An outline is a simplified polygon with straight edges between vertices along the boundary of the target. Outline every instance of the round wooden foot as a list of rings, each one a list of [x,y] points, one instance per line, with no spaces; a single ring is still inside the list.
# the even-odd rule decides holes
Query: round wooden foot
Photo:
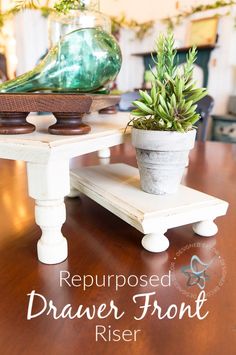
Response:
[[[89,133],[91,131],[91,127],[89,125],[82,123],[82,120],[83,114],[74,113],[68,112],[64,113],[53,113],[57,120],[57,122],[53,125],[49,127],[49,133],[56,135],[81,135]]]
[[[31,133],[36,130],[34,125],[27,122],[26,119],[29,113],[27,112],[1,112],[0,115],[0,134],[10,135],[13,134],[24,134]]]
[[[100,110],[99,109],[99,114],[116,114],[118,111],[116,106],[114,105],[115,106],[110,106],[106,108],[104,108]]]
[[[192,227],[194,232],[199,235],[205,237],[209,237],[213,236],[218,233],[218,228],[216,224],[213,221],[209,220],[211,221],[207,220],[209,221],[203,221],[195,223]]]
[[[67,242],[66,238],[62,237],[59,242],[54,245],[55,244],[44,243],[43,239],[40,239],[37,244],[37,253],[39,261],[45,264],[51,265],[60,263],[66,260],[68,256],[68,249]]]
[[[80,191],[79,191],[73,187],[71,187],[70,192],[67,196],[69,198],[75,198],[80,197],[81,194]]]
[[[102,159],[110,158],[111,154],[110,150],[109,148],[105,148],[103,149],[98,151],[98,157]]]
[[[144,236],[142,240],[142,245],[147,251],[154,252],[162,252],[168,249],[169,245],[169,241],[167,237],[164,234],[160,233],[152,233]]]

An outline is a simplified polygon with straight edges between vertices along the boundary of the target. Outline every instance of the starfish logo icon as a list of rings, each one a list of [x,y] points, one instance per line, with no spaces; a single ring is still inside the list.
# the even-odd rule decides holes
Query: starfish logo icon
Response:
[[[186,276],[187,280],[187,286],[191,287],[196,285],[202,290],[206,287],[206,283],[210,278],[210,276],[206,273],[209,267],[212,263],[215,258],[214,256],[209,263],[204,263],[197,255],[193,255],[191,258],[190,264],[181,268],[181,272]]]

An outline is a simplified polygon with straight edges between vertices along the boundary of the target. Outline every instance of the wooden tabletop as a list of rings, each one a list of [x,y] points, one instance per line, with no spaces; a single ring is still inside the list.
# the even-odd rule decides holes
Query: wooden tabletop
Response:
[[[70,259],[59,265],[44,265],[37,262],[35,245],[41,231],[34,225],[33,202],[27,196],[25,163],[0,160],[0,257],[0,292],[1,296],[0,309],[0,352],[7,355],[29,354],[64,355],[84,354],[89,355],[111,354],[158,355],[180,354],[207,355],[235,354],[236,342],[236,276],[235,257],[236,203],[236,145],[213,142],[197,144],[191,154],[189,167],[185,174],[183,182],[188,186],[230,202],[227,215],[216,220],[219,230],[218,236],[205,239],[194,235],[190,226],[181,227],[168,231],[167,236],[171,242],[171,247],[163,254],[152,254],[140,248],[141,233],[86,197],[66,201],[68,217],[63,229],[64,234],[68,237]],[[151,315],[151,306],[143,320],[135,320],[134,316],[140,315],[140,299],[134,304],[132,296],[143,293],[156,292],[151,300],[156,300],[164,313],[172,303],[179,307],[182,301],[190,305],[193,311],[196,304],[191,295],[196,292],[196,288],[188,288],[186,283],[171,283],[171,287],[131,286],[122,287],[116,292],[113,287],[88,287],[85,292],[79,287],[59,286],[59,271],[68,271],[72,275],[123,275],[127,277],[131,275],[167,275],[170,269],[180,275],[181,267],[188,265],[193,253],[206,262],[217,255],[207,271],[209,288],[213,291],[220,280],[222,285],[210,295],[202,307],[201,314],[209,314],[202,320],[187,317],[161,320],[156,315]],[[60,309],[67,304],[71,304],[74,310],[80,305],[87,306],[107,304],[112,300],[126,314],[117,321],[111,316],[104,319],[64,319],[53,320],[51,315],[43,315],[31,320],[26,319],[29,299],[27,295],[33,290],[51,300]],[[129,330],[139,330],[136,341],[95,341],[95,329],[98,324],[108,329]],[[133,148],[127,144],[112,148],[112,162],[123,162],[136,166]],[[96,153],[74,159],[71,164],[73,168],[99,164]],[[42,303],[37,302],[34,312],[41,310]]]

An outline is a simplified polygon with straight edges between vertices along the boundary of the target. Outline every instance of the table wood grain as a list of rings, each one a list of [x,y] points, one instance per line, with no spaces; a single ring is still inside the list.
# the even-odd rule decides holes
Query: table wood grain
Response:
[[[0,268],[1,272],[0,283],[0,353],[8,355],[28,354],[65,355],[81,354],[92,355],[109,354],[160,355],[179,354],[208,355],[235,354],[236,325],[235,310],[236,291],[235,242],[236,218],[236,145],[208,142],[204,144],[199,142],[191,154],[189,167],[182,182],[189,186],[229,202],[230,206],[227,216],[217,219],[219,230],[218,236],[207,239],[194,236],[190,226],[181,227],[168,231],[167,236],[171,242],[171,246],[166,252],[159,255],[150,253],[139,247],[142,234],[88,198],[66,200],[68,217],[63,229],[68,238],[69,248],[69,259],[60,265],[45,266],[36,260],[35,244],[40,235],[40,230],[34,223],[33,201],[27,197],[25,165],[22,161],[12,161],[0,160],[0,226]],[[168,272],[171,262],[179,250],[192,242],[192,238],[210,248],[216,248],[225,262],[227,273],[224,283],[218,292],[207,300],[208,317],[204,320],[188,319],[160,320],[150,315],[138,323],[131,317],[135,312],[135,305],[131,300],[133,295],[140,292],[140,287],[124,288],[118,292],[108,289],[89,288],[85,293],[79,288],[60,288],[58,277],[60,270],[69,270],[71,274],[80,274],[105,275],[110,274],[139,275],[164,274]],[[116,322],[111,319],[104,319],[101,324],[119,329],[142,329],[135,342],[96,342],[94,333],[98,320],[70,319],[53,320],[48,315],[27,321],[26,316],[28,301],[27,294],[33,290],[37,291],[61,306],[70,303],[74,308],[80,304],[89,305],[96,305],[113,300],[127,312],[125,317]],[[188,302],[193,306],[195,300],[189,299],[173,286],[168,289],[159,288],[157,292],[158,303],[164,308],[173,303]],[[112,148],[112,162],[123,162],[136,166],[134,151],[129,144]],[[98,164],[97,154],[93,153],[72,160],[71,164],[73,168]],[[182,262],[187,263],[192,251],[185,251]],[[143,292],[150,292],[150,288],[144,288]]]

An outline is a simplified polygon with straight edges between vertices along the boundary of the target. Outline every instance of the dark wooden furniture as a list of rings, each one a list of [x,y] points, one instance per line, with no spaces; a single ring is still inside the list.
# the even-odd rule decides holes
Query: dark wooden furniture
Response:
[[[121,95],[121,98],[119,104],[119,111],[128,112],[129,112],[136,108],[135,107],[132,102],[140,98],[140,96],[139,91],[129,91],[131,92],[126,92]]]
[[[44,93],[6,94],[0,94],[0,134],[19,134],[30,133],[35,130],[35,126],[27,122],[26,119],[30,112],[52,112],[58,121],[48,129],[51,134],[62,135],[77,135],[89,133],[91,129],[89,125],[83,123],[82,119],[85,114],[96,111],[115,105],[119,102],[120,98],[119,96],[109,95],[95,95],[90,94],[86,95],[78,94]]]
[[[212,126],[212,140],[215,141],[219,141],[227,143],[236,143],[236,115],[228,114],[224,114],[220,115],[212,115],[212,121],[213,119]]]
[[[202,143],[198,142],[190,157],[190,164],[184,181],[189,186],[228,201],[230,206],[227,216],[218,220],[219,232],[216,237],[203,239],[195,236],[196,243],[203,243],[205,250],[215,248],[224,260],[227,270],[226,280],[218,292],[207,300],[202,309],[210,312],[205,320],[189,319],[160,320],[154,315],[149,315],[139,322],[133,319],[138,309],[132,300],[133,295],[142,292],[153,292],[152,288],[125,287],[116,292],[111,288],[90,287],[87,291],[82,291],[80,287],[59,287],[59,271],[68,269],[71,274],[91,275],[122,275],[163,274],[168,272],[177,252],[188,245],[194,236],[190,225],[169,231],[168,236],[172,243],[172,247],[162,255],[152,254],[140,248],[141,233],[86,197],[66,201],[68,218],[63,231],[69,235],[70,259],[62,264],[50,266],[39,263],[36,259],[35,244],[41,233],[34,223],[33,201],[27,197],[25,164],[17,162],[0,160],[0,192],[1,196],[0,203],[0,267],[1,271],[0,286],[0,347],[3,354],[10,355],[27,354],[70,355],[78,354],[95,355],[142,355],[197,354],[208,355],[235,355],[236,337],[236,324],[235,320],[236,298],[235,251],[236,209],[236,182],[235,145],[212,142]],[[52,299],[59,308],[69,302],[73,308],[81,304],[87,306],[108,303],[113,299],[126,314],[117,322],[112,317],[103,320],[69,319],[54,320],[49,316],[42,316],[27,322],[28,293],[33,290],[42,294],[48,299]],[[117,329],[142,329],[135,342],[95,342],[95,328],[98,324]],[[171,303],[179,305],[182,301],[194,307],[195,299],[188,298],[171,285],[169,288],[157,287],[155,297],[164,310]],[[112,162],[123,162],[135,165],[135,153],[130,145],[112,148]],[[96,153],[72,160],[72,168],[99,163]],[[183,256],[183,264],[187,264],[193,252],[189,248]],[[42,304],[35,304],[35,311],[39,310]],[[11,223],[9,215],[13,216]]]
[[[210,57],[212,50],[214,50],[215,46],[210,46],[206,45],[208,46],[200,46],[196,49],[198,49],[198,55],[195,64],[202,68],[203,72],[203,87],[207,87],[209,74],[208,64],[210,59]],[[137,56],[138,56],[143,58],[145,70],[149,70],[150,66],[153,67],[153,63],[152,56],[153,54],[155,57],[156,52],[144,52],[142,53],[136,53],[132,55]],[[178,48],[177,51],[176,61],[178,64],[182,64],[186,62],[186,55],[188,52],[190,48],[188,47],[184,47],[182,48]]]
[[[197,111],[200,115],[200,121],[198,121],[196,125],[198,126],[197,135],[197,140],[204,141],[206,141],[207,137],[207,131],[210,115],[213,109],[214,105],[214,98],[209,95],[207,95],[199,101],[198,100],[197,107]]]

